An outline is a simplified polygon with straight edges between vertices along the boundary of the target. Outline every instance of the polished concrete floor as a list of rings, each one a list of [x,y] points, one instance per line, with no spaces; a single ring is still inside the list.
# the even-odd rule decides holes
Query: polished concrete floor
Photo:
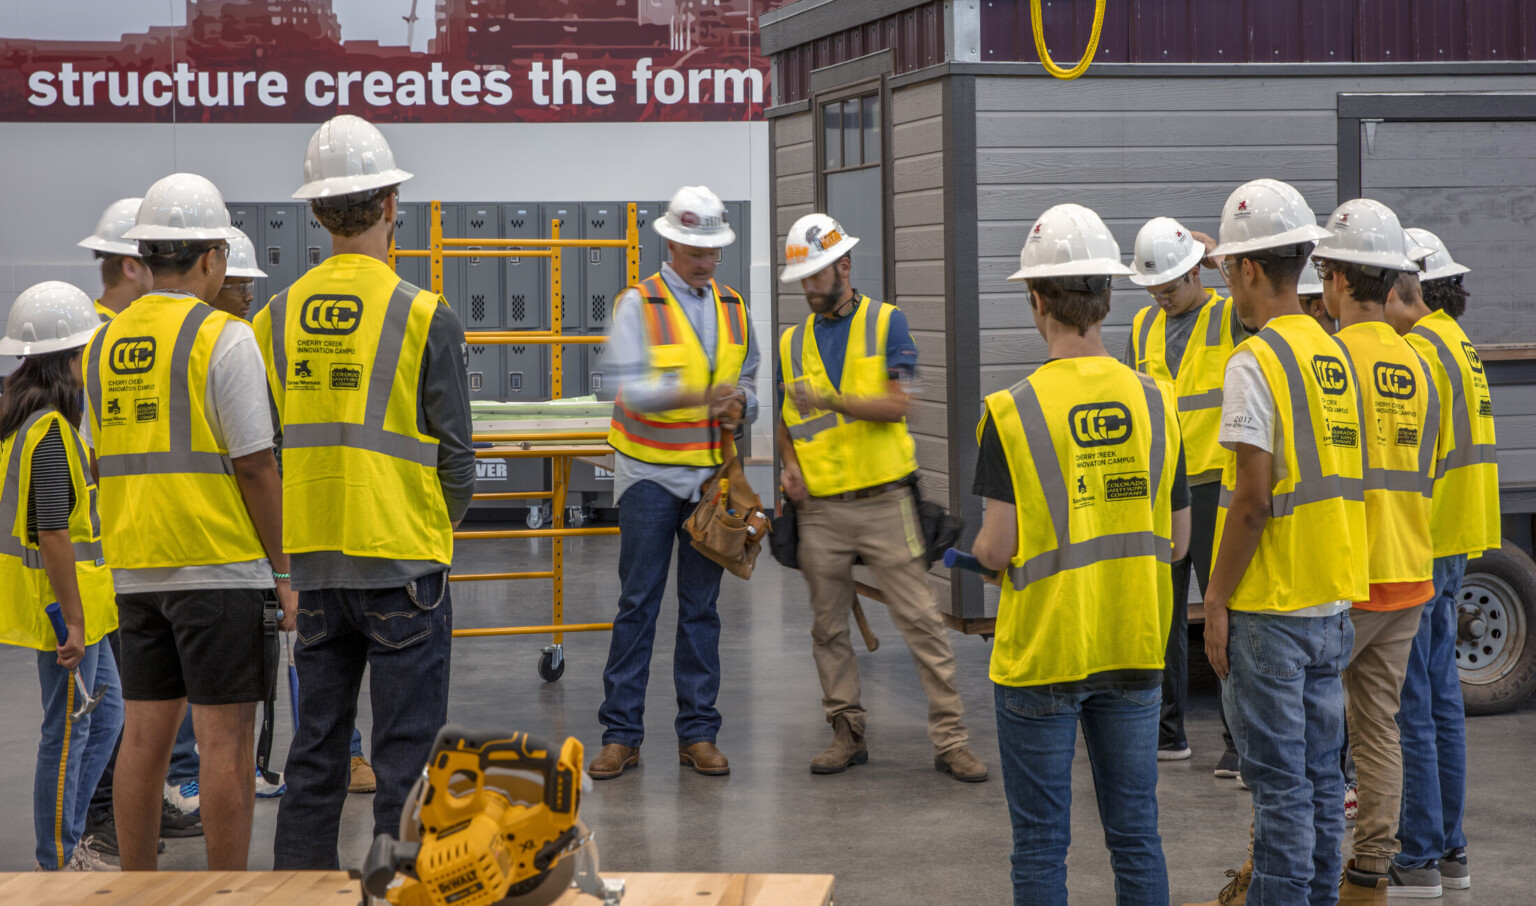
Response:
[[[812,776],[806,765],[829,738],[811,657],[803,582],[765,557],[749,584],[727,576],[721,594],[724,727],[719,742],[734,766],[729,778],[707,778],[679,768],[672,749],[675,708],[669,673],[673,619],[664,609],[648,701],[650,736],[639,770],[597,785],[584,804],[584,817],[597,833],[604,866],[610,871],[809,872],[836,874],[839,905],[1008,903],[1010,839],[986,669],[990,646],[978,638],[953,637],[975,751],[994,771],[983,784],[960,784],[934,770],[924,728],[926,704],[905,649],[881,606],[865,607],[883,645],[859,656],[869,720],[870,763],[840,775]],[[604,633],[567,636],[567,671],[559,683],[543,684],[535,671],[541,640],[523,637],[460,639],[455,644],[450,717],[471,726],[527,730],[553,737],[574,735],[594,751],[602,733],[596,718],[608,638]],[[1446,892],[1447,903],[1510,904],[1534,902],[1526,871],[1536,815],[1531,777],[1536,768],[1536,702],[1514,714],[1469,720],[1470,790],[1467,824],[1475,883],[1471,892]],[[1221,747],[1213,684],[1208,675],[1196,679],[1189,730],[1195,758],[1160,768],[1161,826],[1174,903],[1211,898],[1242,858],[1250,811],[1249,795],[1210,774]],[[0,703],[0,815],[0,870],[32,868],[30,800],[39,707],[34,662],[28,652],[6,647],[0,654],[0,679],[11,692]],[[1090,775],[1081,746],[1074,777],[1074,845],[1068,857],[1073,903],[1113,903],[1113,881],[1094,804]],[[567,543],[566,621],[607,621],[617,599],[616,538],[588,538]],[[549,584],[461,583],[452,586],[457,627],[544,623],[549,618]],[[533,568],[548,556],[547,541],[461,542],[458,572]],[[341,852],[344,865],[359,866],[371,840],[371,796],[351,796],[344,816]],[[269,868],[277,802],[258,802],[250,866]],[[201,840],[171,840],[160,864],[170,870],[204,866]],[[289,727],[286,698],[281,696],[279,728]]]

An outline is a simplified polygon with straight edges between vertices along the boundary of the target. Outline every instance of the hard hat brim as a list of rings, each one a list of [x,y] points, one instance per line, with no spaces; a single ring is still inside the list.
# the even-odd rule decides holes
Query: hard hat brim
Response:
[[[138,258],[140,254],[136,243],[106,240],[93,235],[78,242],[77,246],[86,249],[112,255],[121,255]]]
[[[1303,225],[1293,229],[1270,236],[1233,242],[1221,243],[1208,254],[1215,258],[1260,251],[1267,249],[1318,241],[1331,237],[1332,233],[1324,228],[1314,225]]]
[[[1089,259],[1049,265],[1038,265],[1021,268],[1007,278],[1008,282],[1018,282],[1030,279],[1084,276],[1132,276],[1136,272],[1118,260],[1102,259]]]
[[[228,240],[238,238],[245,234],[233,227],[174,227],[147,224],[133,227],[124,233],[124,239],[139,240],[162,240],[191,241],[223,239]]]
[[[0,337],[0,355],[6,355],[20,357],[43,354],[81,348],[87,345],[99,326],[91,328],[63,338],[33,342],[29,343],[7,337]]]
[[[371,191],[402,183],[414,177],[412,173],[397,168],[394,168],[371,174],[362,174],[351,176],[330,177],[306,183],[293,193],[291,197],[300,200],[309,200],[319,198],[337,197]]]
[[[848,254],[859,241],[857,237],[847,236],[831,249],[825,251],[814,261],[806,261],[791,265],[786,265],[781,271],[779,278],[781,283],[792,284],[815,275],[833,265],[844,256]]]
[[[1460,264],[1455,263],[1419,273],[1420,283],[1453,277],[1471,272],[1470,268]]]
[[[729,224],[723,224],[719,230],[709,233],[698,233],[674,227],[665,215],[652,221],[653,228],[660,236],[671,241],[694,248],[723,248],[732,245],[736,239],[736,234]]]
[[[1311,255],[1315,259],[1333,261],[1363,266],[1384,268],[1399,271],[1419,273],[1419,264],[1407,257],[1386,253],[1367,252],[1342,249],[1327,249],[1319,247]]]
[[[265,272],[258,268],[252,267],[230,267],[226,269],[226,277],[249,278],[265,278],[268,276]]]
[[[1129,277],[1130,282],[1138,286],[1147,288],[1164,284],[1181,278],[1192,270],[1206,255],[1204,244],[1196,243],[1190,254],[1170,268],[1150,274],[1142,274],[1134,271]]]

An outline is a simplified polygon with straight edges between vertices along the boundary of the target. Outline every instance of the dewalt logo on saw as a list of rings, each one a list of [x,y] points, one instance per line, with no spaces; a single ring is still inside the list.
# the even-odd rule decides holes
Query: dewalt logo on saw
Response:
[[[1075,406],[1069,413],[1069,421],[1073,439],[1080,447],[1095,447],[1121,444],[1131,436],[1132,423],[1129,411],[1125,405],[1115,402],[1102,402]]]
[[[1312,368],[1322,390],[1329,395],[1341,395],[1348,389],[1348,371],[1341,360],[1331,356],[1318,355],[1313,357]]]
[[[318,295],[307,298],[301,309],[301,327],[306,333],[324,335],[349,335],[357,330],[361,317],[361,298],[350,295]]]
[[[1416,383],[1412,372],[1403,366],[1386,363],[1377,363],[1374,368],[1375,387],[1378,393],[1387,398],[1404,400],[1413,398],[1416,390]]]
[[[122,338],[114,342],[109,352],[109,365],[113,372],[125,375],[146,373],[154,367],[156,343],[152,336]]]

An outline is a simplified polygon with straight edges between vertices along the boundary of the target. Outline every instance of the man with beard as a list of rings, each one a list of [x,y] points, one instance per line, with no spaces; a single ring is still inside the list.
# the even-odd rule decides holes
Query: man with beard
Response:
[[[859,559],[873,572],[913,658],[929,703],[928,727],[937,769],[969,783],[987,780],[987,767],[970,751],[955,679],[954,656],[928,583],[925,546],[916,511],[917,460],[905,419],[918,355],[901,310],[858,293],[850,284],[851,250],[858,241],[829,216],[818,213],[800,218],[789,231],[781,282],[800,284],[813,315],[781,336],[779,374],[784,393],[776,435],[783,466],[781,485],[798,508],[799,563],[811,594],[813,652],[834,740],[809,766],[814,774],[838,773],[868,760],[859,677],[848,625],[855,594],[853,566]]]

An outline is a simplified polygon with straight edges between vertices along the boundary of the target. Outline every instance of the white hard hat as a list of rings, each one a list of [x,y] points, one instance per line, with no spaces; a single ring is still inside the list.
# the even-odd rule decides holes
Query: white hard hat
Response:
[[[1470,268],[1455,262],[1439,237],[1432,232],[1418,228],[1409,228],[1407,232],[1416,244],[1429,250],[1429,254],[1422,262],[1423,271],[1420,275],[1421,282],[1449,278],[1470,272]]]
[[[1147,222],[1137,234],[1133,251],[1132,267],[1135,272],[1130,278],[1131,283],[1144,287],[1152,287],[1169,283],[1182,277],[1193,269],[1207,253],[1203,243],[1194,240],[1189,231],[1175,219],[1159,216]]]
[[[1132,275],[1136,272],[1122,263],[1118,244],[1097,214],[1085,207],[1074,204],[1061,204],[1048,209],[1035,222],[1020,252],[1020,267],[1007,280],[1020,281],[1035,278],[1086,276]]]
[[[391,148],[378,129],[361,117],[345,114],[328,119],[313,133],[307,147],[304,163],[304,184],[291,196],[296,199],[308,199],[337,197],[366,192],[398,184],[412,178],[412,174],[397,168]]]
[[[818,273],[836,262],[851,251],[860,239],[847,233],[838,222],[827,214],[813,213],[799,218],[792,226],[786,239],[785,250],[786,265],[781,272],[780,279],[782,283],[794,283]]]
[[[1408,255],[1408,238],[1395,213],[1382,203],[1371,199],[1357,198],[1342,203],[1328,219],[1329,237],[1320,241],[1314,252],[1314,258],[1352,264],[1371,269],[1417,272],[1419,267]]]
[[[241,234],[232,226],[229,213],[221,194],[211,181],[199,175],[187,173],[176,173],[159,180],[151,186],[139,208],[135,225],[124,233],[124,238],[130,240],[162,240],[185,241],[231,239]]]
[[[1414,262],[1421,268],[1424,260],[1434,253],[1435,249],[1419,244],[1418,240],[1405,228],[1404,233],[1407,257]]]
[[[268,275],[257,266],[256,250],[251,240],[237,228],[240,235],[231,239],[226,271],[226,278],[264,278]]]
[[[54,352],[83,347],[102,322],[91,297],[73,285],[58,281],[46,281],[28,288],[19,295],[10,308],[5,337],[0,339],[0,355],[24,356]]]
[[[666,239],[694,248],[721,248],[731,245],[735,240],[735,233],[727,222],[724,203],[709,188],[701,186],[685,186],[678,190],[670,201],[665,215],[652,221],[655,231]]]
[[[1321,280],[1313,264],[1313,258],[1309,257],[1299,277],[1296,289],[1298,296],[1323,295],[1323,286]]]
[[[1331,233],[1317,225],[1315,214],[1298,191],[1286,183],[1272,179],[1258,179],[1244,184],[1232,193],[1224,206],[1220,227],[1220,242],[1210,255],[1216,258],[1326,239]]]
[[[94,233],[76,244],[81,247],[110,255],[122,255],[138,258],[140,253],[136,242],[123,240],[123,234],[134,225],[143,198],[122,198],[110,204],[100,217]]]

